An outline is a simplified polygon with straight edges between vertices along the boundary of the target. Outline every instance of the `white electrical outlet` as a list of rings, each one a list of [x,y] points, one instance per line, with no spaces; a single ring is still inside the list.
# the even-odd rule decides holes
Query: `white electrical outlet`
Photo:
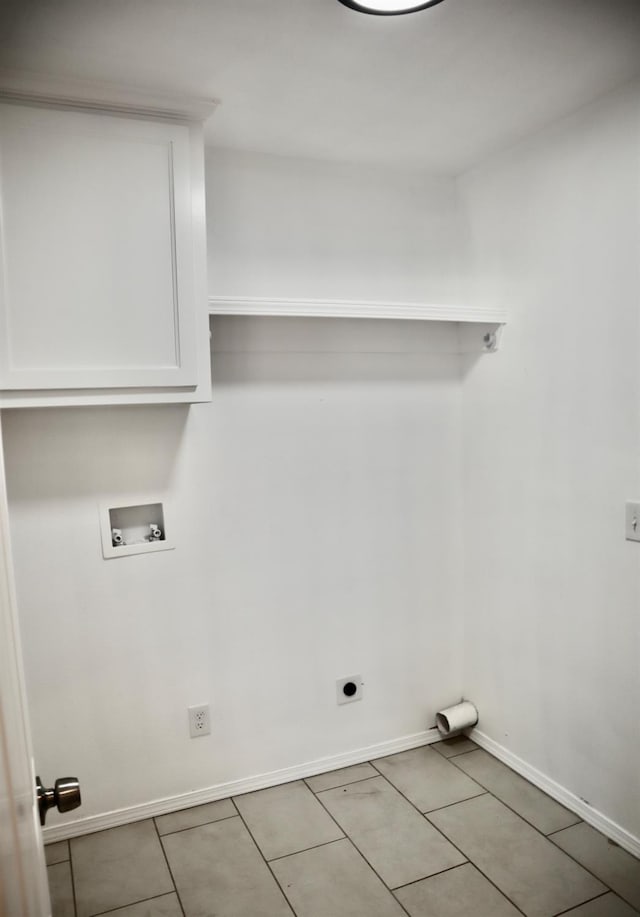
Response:
[[[194,738],[210,734],[210,709],[208,704],[204,704],[188,707],[189,725],[190,737]]]
[[[338,679],[336,682],[336,692],[337,702],[339,705],[361,700],[363,695],[363,683],[361,675],[354,675]]]

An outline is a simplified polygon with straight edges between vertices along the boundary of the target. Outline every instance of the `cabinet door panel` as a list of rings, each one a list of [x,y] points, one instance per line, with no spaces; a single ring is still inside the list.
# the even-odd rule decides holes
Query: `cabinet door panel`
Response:
[[[0,305],[0,386],[6,389],[189,386],[196,381],[188,127],[102,115],[1,105],[0,110],[0,188],[3,286]]]

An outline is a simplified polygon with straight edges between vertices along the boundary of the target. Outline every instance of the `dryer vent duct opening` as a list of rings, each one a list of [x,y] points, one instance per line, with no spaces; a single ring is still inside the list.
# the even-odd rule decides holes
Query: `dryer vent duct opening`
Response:
[[[443,710],[436,713],[435,721],[438,729],[443,738],[447,738],[456,735],[466,728],[470,728],[476,725],[478,721],[478,712],[475,706],[469,701],[463,701],[463,702]]]

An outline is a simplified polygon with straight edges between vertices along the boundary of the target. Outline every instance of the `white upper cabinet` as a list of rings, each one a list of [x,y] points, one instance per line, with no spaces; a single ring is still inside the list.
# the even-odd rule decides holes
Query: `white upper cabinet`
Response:
[[[207,335],[207,318],[201,130],[186,122],[7,103],[0,103],[0,330],[0,405],[137,401],[205,400],[208,396],[209,360],[202,339]]]

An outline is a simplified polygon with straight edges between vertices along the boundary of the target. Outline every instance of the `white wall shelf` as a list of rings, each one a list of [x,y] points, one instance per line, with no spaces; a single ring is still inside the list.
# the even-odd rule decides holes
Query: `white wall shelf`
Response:
[[[209,300],[209,314],[215,316],[304,317],[315,318],[345,318],[449,322],[462,323],[467,329],[477,327],[481,332],[482,349],[489,353],[497,350],[501,331],[507,319],[505,310],[447,304],[438,304],[411,302],[382,302],[370,301],[267,298],[229,296],[211,296]],[[461,349],[466,350],[469,338],[468,333],[460,336],[465,339]]]
[[[209,298],[209,310],[211,315],[241,315],[283,317],[333,317],[398,320],[445,321],[505,324],[507,314],[501,310],[446,304],[428,304],[412,302],[388,302],[299,299],[273,299],[231,296],[227,297],[214,296]]]

